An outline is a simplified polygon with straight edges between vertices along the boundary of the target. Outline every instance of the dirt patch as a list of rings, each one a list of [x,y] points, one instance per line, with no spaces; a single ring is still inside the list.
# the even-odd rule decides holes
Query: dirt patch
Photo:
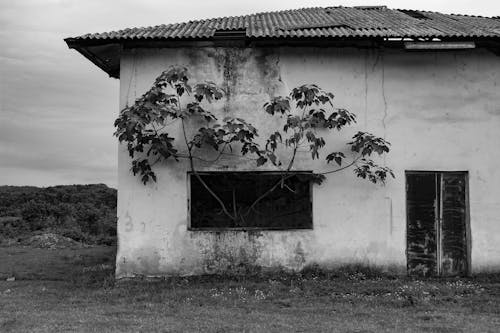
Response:
[[[79,242],[67,237],[52,233],[46,233],[38,235],[32,236],[22,241],[22,245],[34,247],[38,248],[51,249],[78,248],[91,247],[89,245]]]

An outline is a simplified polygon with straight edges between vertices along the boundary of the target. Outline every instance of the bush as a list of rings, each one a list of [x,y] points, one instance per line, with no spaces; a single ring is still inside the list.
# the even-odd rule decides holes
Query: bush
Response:
[[[50,231],[82,242],[104,244],[114,244],[116,236],[116,190],[101,184],[95,185],[81,185],[59,186],[44,188],[28,187],[0,186],[0,236],[7,238],[16,238],[37,231]]]
[[[31,231],[28,224],[25,221],[18,217],[11,217],[8,216],[4,217],[0,217],[0,235],[4,238],[11,239],[16,238],[29,233]]]

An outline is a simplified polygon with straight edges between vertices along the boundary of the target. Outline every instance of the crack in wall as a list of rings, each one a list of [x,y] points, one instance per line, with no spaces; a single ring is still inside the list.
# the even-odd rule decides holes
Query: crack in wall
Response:
[[[384,140],[386,137],[386,119],[388,115],[387,108],[387,98],[385,92],[385,63],[383,50],[382,48],[381,59],[381,83],[382,95],[384,106],[383,110],[384,114],[382,120],[382,124],[384,133]]]
[[[126,103],[125,108],[129,107],[130,91],[133,80],[134,82],[134,99],[135,101],[136,93],[136,81],[133,79],[137,77],[137,68],[136,63],[137,59],[135,50],[132,50],[132,68],[130,78],[128,82],[127,88],[126,99]]]
[[[279,82],[283,83],[281,75],[280,63],[281,59],[280,60],[281,54],[281,52],[277,52],[276,68],[278,69],[278,82]]]
[[[364,76],[365,84],[365,93],[364,100],[365,98],[364,118],[364,126],[365,130],[367,129],[368,121],[367,119],[368,115],[368,64],[369,50],[366,50],[365,55],[364,64],[365,78]]]
[[[382,73],[381,80],[381,84],[383,103],[384,105],[383,110],[384,114],[382,119],[383,135],[384,141],[386,138],[386,131],[387,133],[386,125],[386,121],[388,114],[388,106],[387,99],[385,91],[385,66],[384,49],[382,49],[381,52],[381,69]],[[387,165],[386,160],[387,157],[385,153],[383,157],[384,166],[386,166]]]

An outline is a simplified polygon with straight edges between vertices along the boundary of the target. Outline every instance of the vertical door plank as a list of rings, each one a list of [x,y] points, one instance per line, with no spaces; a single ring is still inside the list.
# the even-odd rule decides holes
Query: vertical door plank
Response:
[[[428,276],[437,274],[437,257],[436,230],[437,208],[437,192],[436,173],[406,173],[407,189],[407,266],[408,274]]]
[[[466,173],[442,173],[442,192],[441,241],[441,276],[448,276],[465,275],[467,272],[467,253],[466,230],[466,211],[467,207],[466,198]]]

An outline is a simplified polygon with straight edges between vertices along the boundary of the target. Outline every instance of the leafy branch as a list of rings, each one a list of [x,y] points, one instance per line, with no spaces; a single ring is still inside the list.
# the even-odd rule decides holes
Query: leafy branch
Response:
[[[152,167],[157,163],[187,159],[190,170],[209,193],[219,204],[224,214],[234,221],[243,220],[256,206],[262,200],[279,187],[293,192],[292,187],[286,183],[292,176],[298,153],[305,149],[310,155],[312,160],[318,159],[327,142],[322,135],[339,131],[356,122],[356,116],[347,110],[333,107],[334,95],[313,84],[304,85],[294,88],[287,97],[280,96],[275,97],[263,105],[264,112],[273,117],[279,117],[283,125],[273,129],[271,134],[264,140],[260,140],[257,128],[242,118],[226,117],[221,120],[205,107],[224,97],[224,91],[213,82],[207,81],[191,85],[188,69],[180,66],[172,66],[157,77],[152,87],[131,105],[124,108],[114,123],[116,130],[114,134],[121,143],[125,144],[131,160],[131,169],[134,175],[139,175],[141,180],[146,185],[149,181],[157,182],[157,176]],[[280,179],[267,190],[262,193],[244,212],[236,208],[237,203],[233,202],[232,213],[221,198],[203,179],[197,171],[195,160],[211,163],[215,163],[224,155],[253,160],[258,168],[269,163],[280,171]],[[389,152],[389,142],[372,134],[360,131],[353,136],[346,151],[331,152],[326,155],[325,160],[327,164],[334,162],[339,168],[310,174],[310,181],[320,185],[327,175],[352,167],[356,176],[377,183],[385,183],[388,176],[394,177],[392,170],[384,166],[380,166],[371,158],[373,154],[383,155]],[[168,133],[172,127],[180,128],[184,140],[180,141]],[[212,150],[215,157],[208,159],[201,157],[199,153]],[[188,124],[201,122],[202,125],[193,132],[188,131]],[[345,164],[346,154],[350,150],[353,156],[351,162]],[[281,161],[278,155],[289,157],[286,161]],[[191,122],[195,117],[198,122]],[[259,141],[266,142],[262,146]]]

